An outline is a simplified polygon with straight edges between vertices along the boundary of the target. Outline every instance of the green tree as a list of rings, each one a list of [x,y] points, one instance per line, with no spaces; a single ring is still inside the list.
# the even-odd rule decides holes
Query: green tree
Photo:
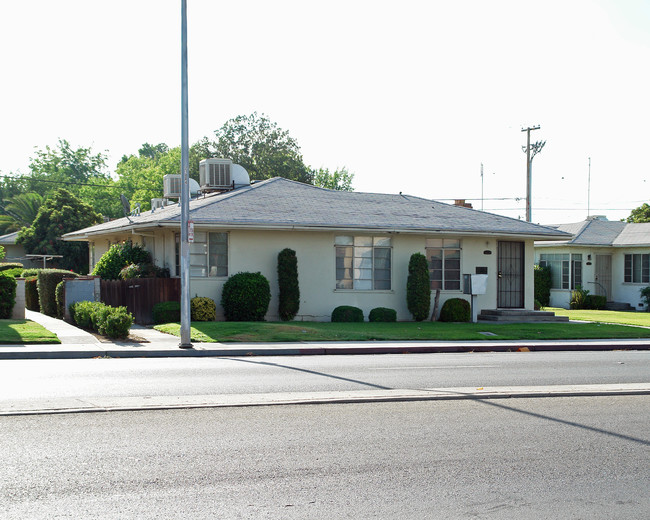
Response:
[[[8,233],[20,230],[21,228],[30,226],[35,219],[43,202],[43,197],[37,193],[23,193],[14,196],[12,199],[4,200],[0,206],[3,214],[0,214],[0,232],[4,233]]]
[[[247,170],[251,179],[260,180],[278,176],[306,183],[312,183],[312,172],[305,164],[297,141],[264,114],[260,115],[255,112],[249,116],[238,116],[228,121],[219,129],[215,131],[216,142],[212,144],[214,156],[231,159],[235,163],[241,165]]]
[[[67,140],[60,139],[55,147],[46,146],[44,150],[38,149],[30,160],[30,174],[23,177],[27,191],[38,193],[46,199],[62,185],[68,191],[92,206],[98,212],[109,217],[119,216],[119,192],[113,188],[114,183],[109,173],[107,173],[106,155],[102,153],[94,153],[91,148],[79,147],[74,149]]]
[[[633,209],[630,215],[627,219],[627,222],[632,223],[643,223],[650,222],[650,206],[647,202],[638,207]]]
[[[330,173],[327,168],[321,168],[313,172],[313,184],[319,187],[342,191],[353,191],[352,182],[354,175],[347,170],[348,169],[344,167],[340,169],[337,169]]]
[[[62,257],[54,260],[52,264],[62,269],[71,270],[82,274],[88,272],[88,244],[84,242],[66,242],[59,239],[63,234],[81,229],[97,223],[101,220],[101,216],[90,206],[65,189],[59,189],[42,204],[36,218],[30,227],[22,229],[18,235],[18,243],[22,243],[27,254],[45,254],[62,255]]]

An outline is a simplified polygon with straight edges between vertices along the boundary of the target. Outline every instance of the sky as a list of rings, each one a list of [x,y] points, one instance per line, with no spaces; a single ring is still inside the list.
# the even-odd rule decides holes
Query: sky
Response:
[[[547,142],[532,162],[532,221],[544,224],[579,222],[589,215],[604,215],[610,220],[623,219],[649,198],[650,166],[646,157],[650,132],[650,0],[443,1],[433,0],[309,0],[238,0],[234,2],[188,0],[189,139],[192,144],[240,114],[264,113],[297,140],[307,165],[332,169],[345,167],[354,174],[353,187],[358,191],[408,194],[439,200],[466,199],[478,209],[525,220],[526,174],[525,127],[538,126],[530,140]],[[56,145],[59,138],[107,154],[110,173],[123,155],[135,154],[143,142],[180,145],[180,0],[0,0],[0,173],[27,174],[34,150]]]

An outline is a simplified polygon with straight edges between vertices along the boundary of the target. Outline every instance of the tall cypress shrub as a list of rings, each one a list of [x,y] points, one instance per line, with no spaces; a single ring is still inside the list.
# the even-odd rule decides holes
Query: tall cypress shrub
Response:
[[[278,255],[278,263],[277,268],[278,274],[279,296],[279,315],[282,321],[292,321],[298,312],[300,303],[300,296],[298,276],[298,270],[296,252],[288,248],[284,248]]]
[[[416,321],[422,321],[427,318],[429,310],[431,298],[428,263],[426,257],[421,253],[414,253],[411,257],[409,262],[407,284],[407,306]]]
[[[550,293],[552,281],[551,270],[550,266],[546,266],[534,265],[534,297],[542,306],[546,307],[550,305]]]

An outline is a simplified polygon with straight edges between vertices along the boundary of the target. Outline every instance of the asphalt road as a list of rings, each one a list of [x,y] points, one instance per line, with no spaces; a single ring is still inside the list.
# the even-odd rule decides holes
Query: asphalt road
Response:
[[[640,519],[650,517],[650,396],[646,396],[602,397],[345,404],[0,417],[0,515],[3,519],[58,518],[329,519],[346,518],[419,519]]]
[[[575,384],[650,383],[650,351],[605,351],[601,352],[535,352],[337,356],[214,358],[48,360],[24,360],[4,361],[0,363],[0,406],[16,401],[76,397],[122,396],[129,397],[246,394],[293,392],[375,390],[444,387],[530,386]]]

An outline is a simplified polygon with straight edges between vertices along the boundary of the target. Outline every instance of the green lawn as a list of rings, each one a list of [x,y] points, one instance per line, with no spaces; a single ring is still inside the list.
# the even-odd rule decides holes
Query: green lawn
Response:
[[[544,310],[554,311],[557,316],[568,316],[570,320],[575,320],[604,323],[610,323],[650,327],[650,312],[627,312],[600,310],[568,310],[560,308],[545,308]]]
[[[56,335],[42,327],[41,325],[30,320],[0,320],[0,344],[58,344],[61,342]]]
[[[461,340],[530,340],[638,338],[650,338],[650,329],[617,325],[593,323],[490,324],[424,322],[368,323],[294,322],[192,322],[191,335],[192,341],[199,342],[285,342],[308,341],[353,341],[384,340],[391,341],[424,340],[450,341]],[[180,325],[176,323],[155,326],[157,330],[178,336],[180,335]]]

